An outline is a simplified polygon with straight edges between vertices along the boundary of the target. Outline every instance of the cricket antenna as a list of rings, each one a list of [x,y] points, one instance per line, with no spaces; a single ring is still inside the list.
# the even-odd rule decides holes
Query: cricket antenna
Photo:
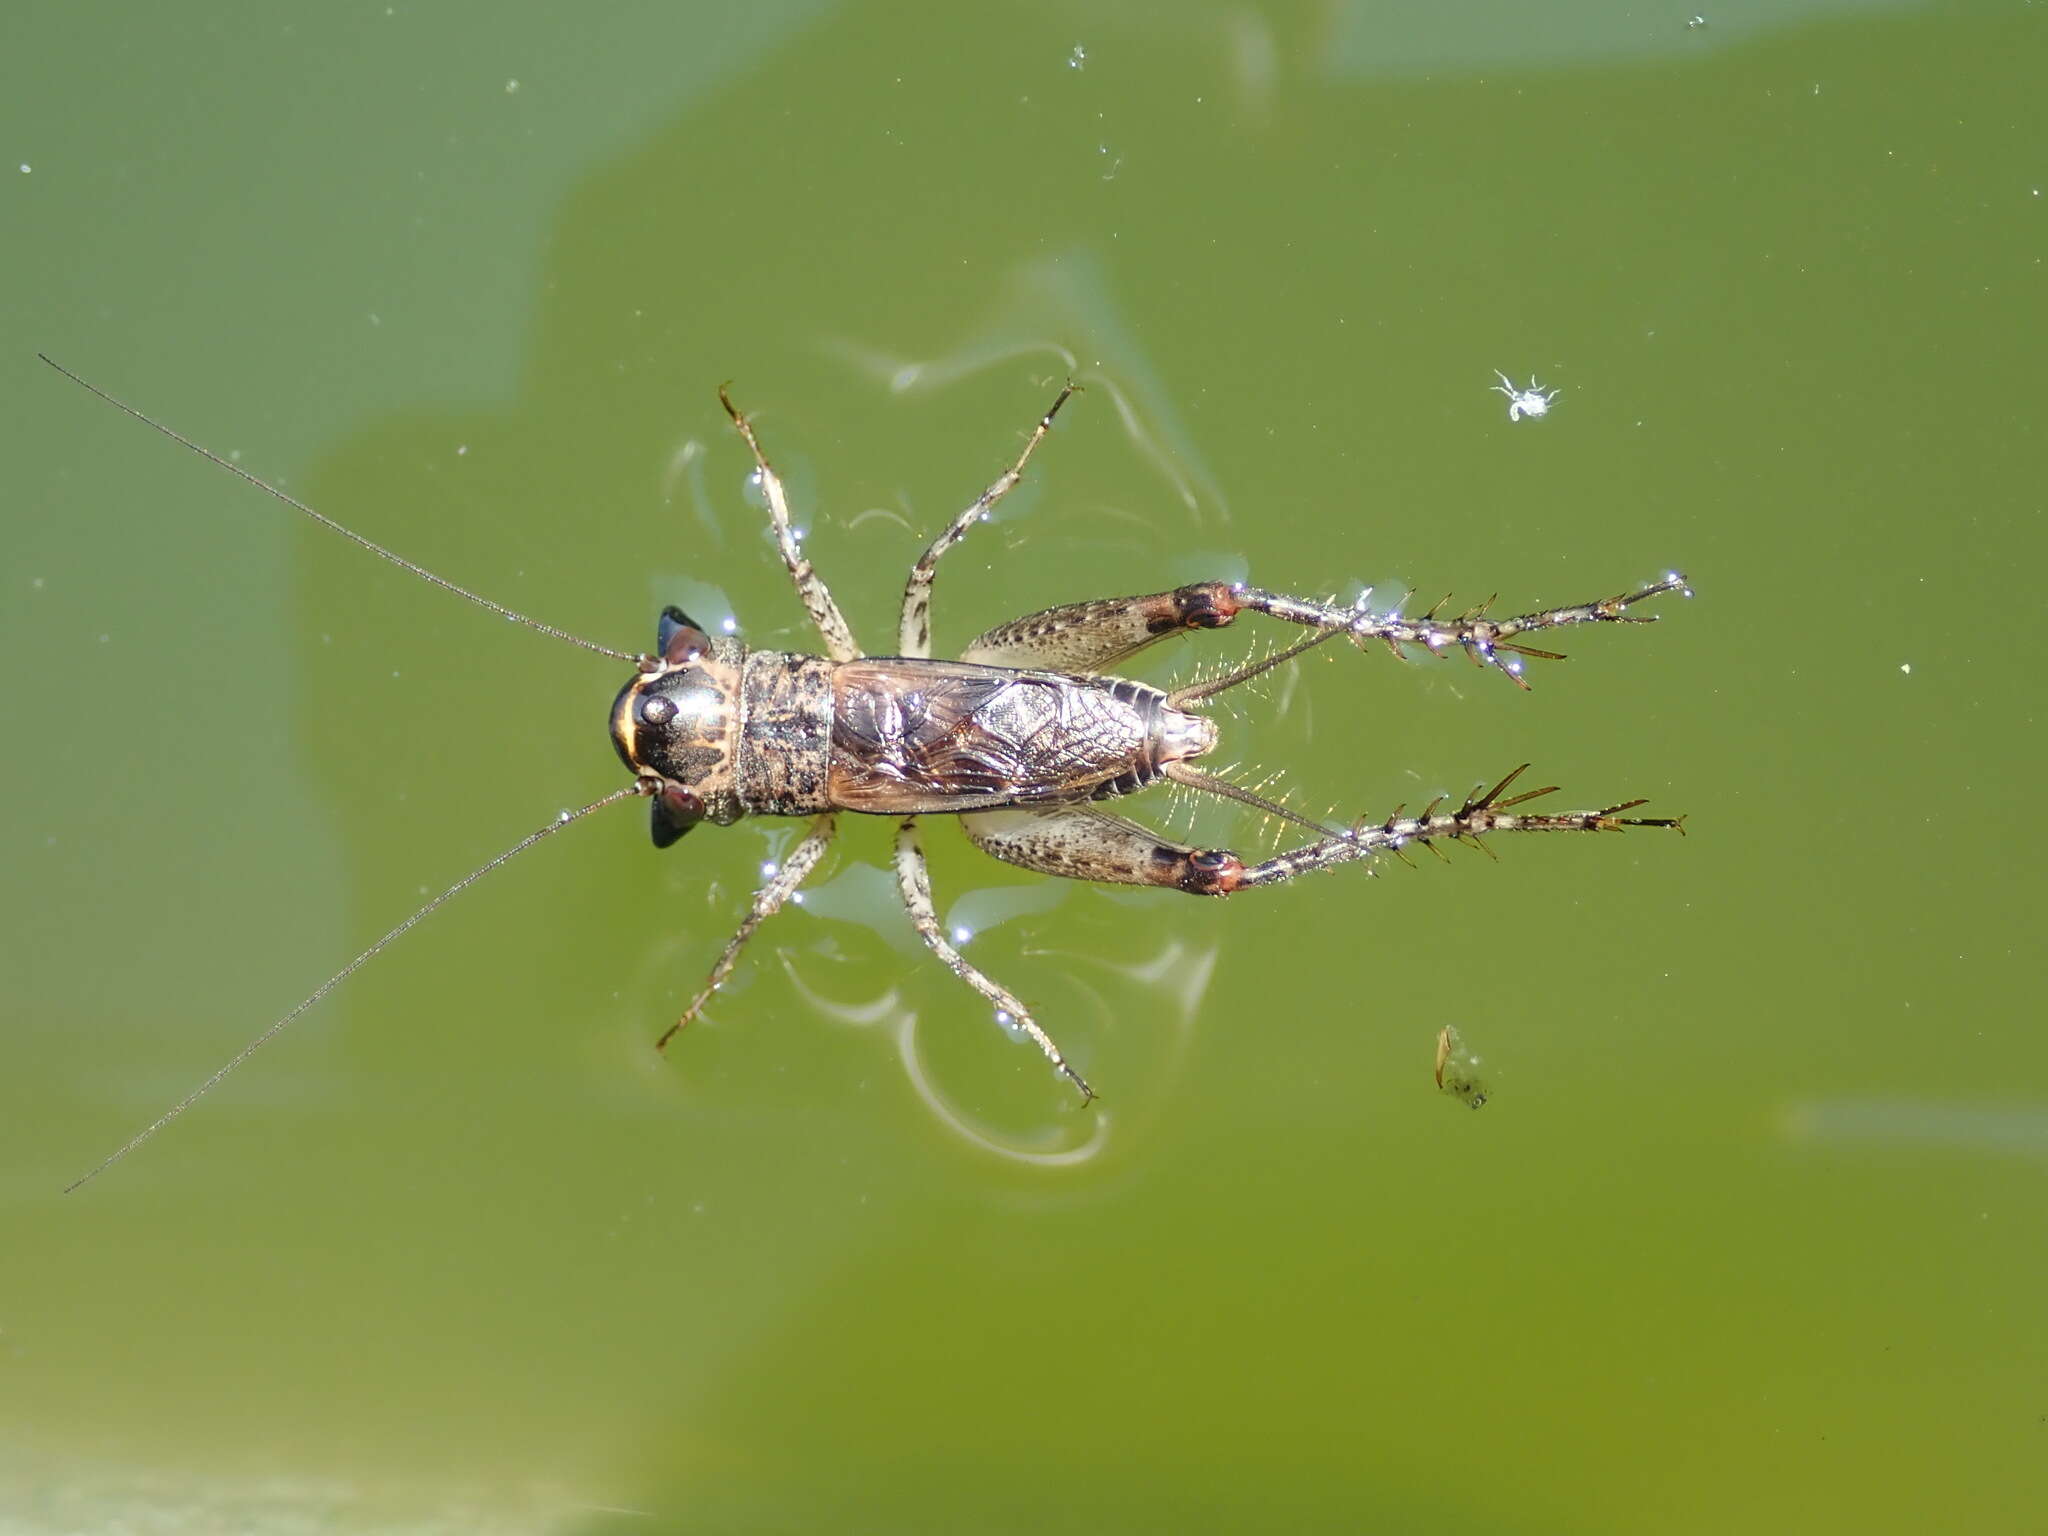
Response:
[[[213,1074],[79,1178],[63,1188],[65,1195],[77,1190],[156,1135],[301,1016],[328,995],[376,955],[441,906],[536,843],[589,814],[624,799],[647,794],[649,781],[638,780],[579,809],[562,812],[418,908],[248,1043]]]
[[[428,582],[518,624],[600,654],[623,661],[638,662],[641,656],[606,647],[515,611],[440,576],[357,533],[276,486],[205,447],[96,386],[40,351],[37,357],[93,395],[362,548]]]

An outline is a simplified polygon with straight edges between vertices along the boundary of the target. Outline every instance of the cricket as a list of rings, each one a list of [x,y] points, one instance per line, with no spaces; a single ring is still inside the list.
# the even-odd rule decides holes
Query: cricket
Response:
[[[842,813],[895,818],[893,861],[899,899],[931,955],[994,1008],[997,1021],[1031,1040],[1086,1104],[1095,1092],[1023,1001],[960,954],[935,915],[920,818],[952,816],[970,842],[993,858],[1053,877],[1221,896],[1284,884],[1308,873],[1455,842],[1483,848],[1492,833],[1683,829],[1683,819],[1631,816],[1641,799],[1571,813],[1521,810],[1555,785],[1511,793],[1527,763],[1452,807],[1441,796],[1415,813],[1329,826],[1197,765],[1219,745],[1209,701],[1334,639],[1408,660],[1410,650],[1464,655],[1527,690],[1524,661],[1563,659],[1523,637],[1586,624],[1653,622],[1637,606],[1669,592],[1692,596],[1679,572],[1616,596],[1492,619],[1487,603],[1453,616],[1372,611],[1369,591],[1351,602],[1293,597],[1237,582],[1201,581],[1146,595],[1081,599],[988,628],[953,660],[931,657],[930,608],[939,561],[1014,488],[1079,385],[1069,379],[1030,431],[1013,462],[935,537],[908,572],[893,655],[864,656],[830,591],[801,549],[784,488],[751,423],[721,386],[718,398],[749,450],[781,559],[820,639],[821,654],[750,649],[739,637],[711,634],[673,605],[660,613],[652,652],[617,651],[518,613],[412,563],[39,354],[54,369],[95,396],[369,552],[500,617],[632,667],[608,710],[610,739],[631,781],[581,808],[554,817],[417,909],[244,1046],[234,1057],[68,1187],[74,1191],[148,1141],[375,956],[441,906],[546,837],[602,808],[630,799],[648,800],[653,845],[667,849],[702,822],[728,826],[746,816],[809,818],[806,832],[760,887],[695,996],[655,1043],[662,1050],[711,1003],[755,933],[786,904],[828,851]],[[1172,840],[1105,806],[1162,782],[1248,806],[1300,831],[1306,840],[1259,860]],[[1120,676],[1113,670],[1154,645],[1192,631],[1227,628],[1252,613],[1304,631],[1287,645],[1214,678],[1168,690]]]

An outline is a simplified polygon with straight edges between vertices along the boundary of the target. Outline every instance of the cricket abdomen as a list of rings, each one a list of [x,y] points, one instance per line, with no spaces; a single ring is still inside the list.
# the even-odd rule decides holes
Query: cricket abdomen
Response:
[[[875,814],[957,813],[1009,806],[1069,802],[1128,792],[1156,779],[1165,762],[1206,751],[1214,739],[1211,722],[1167,708],[1161,691],[1127,680],[1019,670],[975,663],[879,657],[836,665],[827,790],[830,805]]]

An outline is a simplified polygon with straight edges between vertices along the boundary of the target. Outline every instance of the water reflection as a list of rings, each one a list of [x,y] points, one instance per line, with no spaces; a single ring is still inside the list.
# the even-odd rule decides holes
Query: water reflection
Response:
[[[1208,515],[1230,521],[1221,482],[1211,473],[1161,377],[1125,321],[1126,306],[1116,296],[1100,261],[1089,251],[1078,249],[1018,263],[987,315],[958,345],[933,358],[913,359],[849,339],[834,339],[826,348],[896,393],[944,387],[987,369],[1019,358],[1046,357],[1072,376],[1087,368],[1086,387],[1109,398],[1125,431],[1143,459],[1173,486],[1184,508],[1200,523]],[[1091,354],[1083,360],[1053,337],[1086,337]]]
[[[998,1131],[960,1107],[935,1081],[918,1048],[919,1013],[905,1005],[895,985],[864,1001],[842,1001],[826,997],[805,982],[790,954],[778,957],[791,986],[819,1015],[855,1028],[886,1027],[891,1033],[907,1079],[933,1119],[964,1143],[1008,1161],[1043,1168],[1077,1167],[1096,1159],[1109,1144],[1115,1117],[1097,1104],[1086,1116],[1087,1138],[1076,1145],[1061,1145],[1079,1122],[1070,1113],[1023,1136]],[[1180,1076],[1203,1001],[1214,974],[1217,949],[1175,938],[1164,941],[1150,960],[1112,961],[1077,952],[1034,949],[1025,954],[1068,962],[1065,981],[1093,1005],[1098,1029],[1137,1017],[1166,1024],[1158,1068],[1149,1078],[1145,1102],[1155,1107],[1171,1100],[1171,1086]],[[1154,995],[1160,1005],[1141,1011],[1114,1007],[1100,989],[1072,973],[1075,967],[1093,965]]]
[[[1779,1114],[1779,1132],[1790,1142],[1848,1146],[1885,1144],[1901,1147],[1938,1147],[1983,1154],[2015,1155],[2033,1159],[2048,1159],[2048,1106],[1982,1106],[1936,1101],[1899,1099],[1832,1099],[1789,1103]]]

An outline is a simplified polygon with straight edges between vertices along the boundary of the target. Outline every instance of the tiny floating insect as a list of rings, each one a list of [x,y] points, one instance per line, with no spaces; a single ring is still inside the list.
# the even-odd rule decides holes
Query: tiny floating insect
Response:
[[[752,650],[736,637],[711,634],[675,606],[661,612],[651,653],[617,651],[505,608],[387,550],[43,357],[89,392],[381,558],[500,616],[633,667],[609,708],[610,737],[631,782],[538,828],[419,908],[247,1044],[222,1067],[69,1187],[74,1190],[147,1141],[388,945],[462,891],[562,827],[629,797],[649,800],[653,845],[666,849],[703,822],[726,826],[750,814],[810,818],[804,837],[766,879],[696,995],[656,1043],[660,1049],[704,1011],[757,930],[787,903],[828,850],[842,811],[895,818],[894,863],[899,895],[921,940],[946,968],[993,1006],[998,1020],[1029,1038],[1086,1103],[1095,1093],[1022,1000],[963,957],[935,916],[919,818],[947,814],[985,854],[1049,876],[1218,896],[1283,884],[1309,872],[1456,841],[1480,846],[1487,833],[1682,828],[1682,818],[1629,817],[1639,798],[1585,812],[1520,812],[1554,786],[1507,795],[1527,764],[1449,810],[1440,797],[1416,814],[1327,826],[1195,765],[1218,744],[1208,701],[1339,636],[1361,650],[1377,642],[1405,661],[1408,647],[1462,652],[1525,689],[1524,658],[1560,659],[1520,637],[1583,624],[1651,622],[1635,605],[1687,587],[1677,572],[1623,595],[1495,619],[1481,606],[1454,618],[1375,613],[1365,604],[1297,598],[1236,582],[1204,581],[1144,595],[1090,599],[1045,609],[986,630],[954,660],[930,657],[930,600],[939,560],[1014,487],[1078,385],[1069,381],[1035,425],[1014,462],[936,536],[912,568],[904,588],[894,656],[864,656],[825,583],[801,550],[783,486],[748,419],[721,387],[718,397],[751,452],[780,555],[823,644],[823,654]],[[1310,834],[1301,845],[1249,864],[1234,851],[1176,842],[1103,807],[1161,780],[1246,805]],[[1110,671],[1152,645],[1193,631],[1225,628],[1249,612],[1307,631],[1286,648],[1206,681],[1165,691]]]
[[[1468,1048],[1456,1027],[1448,1024],[1442,1027],[1436,1036],[1434,1078],[1437,1089],[1475,1110],[1483,1108],[1490,1099],[1491,1092],[1476,1074],[1480,1058]]]
[[[1509,413],[1511,422],[1517,422],[1525,416],[1535,420],[1546,416],[1552,402],[1562,391],[1561,386],[1545,391],[1539,387],[1533,375],[1526,390],[1518,389],[1506,375],[1496,369],[1496,375],[1501,383],[1492,387],[1492,392],[1501,393],[1510,400]]]

